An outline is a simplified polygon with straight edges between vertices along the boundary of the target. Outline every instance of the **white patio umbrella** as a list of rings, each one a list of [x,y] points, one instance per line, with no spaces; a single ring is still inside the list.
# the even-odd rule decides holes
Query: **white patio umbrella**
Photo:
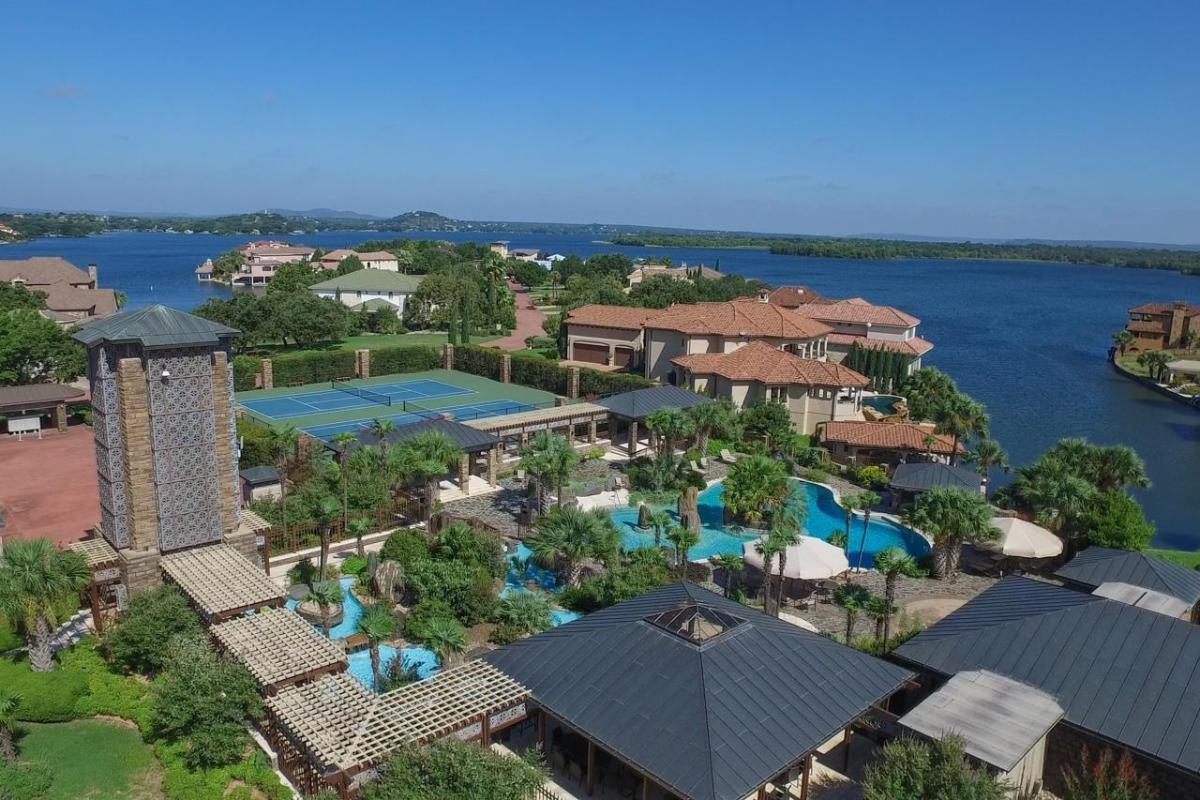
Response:
[[[1057,556],[1063,552],[1063,542],[1056,534],[1036,524],[1014,517],[997,517],[992,519],[992,524],[1002,532],[996,540],[978,543],[979,548],[1010,557],[1039,559]]]
[[[810,580],[828,579],[849,570],[849,563],[846,554],[842,549],[816,537],[801,536],[798,543],[788,547],[784,576],[791,579]],[[743,559],[747,564],[760,570],[764,569],[764,559],[755,546],[762,538],[743,544]],[[775,576],[778,572],[778,556],[774,556],[771,565],[771,574]]]

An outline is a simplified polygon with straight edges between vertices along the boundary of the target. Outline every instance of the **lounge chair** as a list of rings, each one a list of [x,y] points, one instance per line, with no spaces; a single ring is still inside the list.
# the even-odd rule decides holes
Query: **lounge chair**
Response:
[[[719,457],[721,461],[727,464],[731,464],[736,463],[737,459],[728,449],[721,449],[720,452]]]
[[[689,462],[689,467],[694,471],[702,475],[706,474],[706,470],[698,464],[694,459]]]

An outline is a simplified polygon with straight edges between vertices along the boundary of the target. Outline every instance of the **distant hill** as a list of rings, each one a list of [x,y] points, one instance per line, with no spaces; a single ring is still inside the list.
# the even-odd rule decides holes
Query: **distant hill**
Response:
[[[326,208],[315,208],[304,210],[295,210],[279,208],[268,208],[265,213],[276,214],[287,217],[312,219],[377,221],[384,218],[377,215],[366,214],[349,210],[341,210]]]

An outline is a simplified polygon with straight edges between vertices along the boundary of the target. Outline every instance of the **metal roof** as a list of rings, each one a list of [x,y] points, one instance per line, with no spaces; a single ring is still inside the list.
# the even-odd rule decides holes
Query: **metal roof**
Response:
[[[894,470],[890,483],[893,488],[909,491],[919,492],[942,487],[963,488],[978,492],[981,483],[979,475],[972,470],[962,467],[936,462],[899,463]]]
[[[30,384],[26,385],[0,387],[0,409],[11,410],[42,408],[83,397],[84,391],[73,386],[58,384]]]
[[[238,335],[238,330],[206,320],[186,312],[158,304],[115,315],[88,325],[74,334],[73,338],[87,346],[91,346],[103,342],[119,343],[124,342],[137,342],[146,347],[169,347],[206,344],[218,345],[222,339]]]
[[[1108,581],[1126,583],[1174,596],[1194,606],[1200,600],[1200,572],[1139,552],[1096,547],[1089,547],[1056,571],[1055,576],[1093,589]]]
[[[408,294],[415,292],[424,279],[424,275],[410,275],[384,270],[365,268],[319,282],[309,287],[314,291],[360,291],[389,292]]]
[[[683,388],[672,386],[662,386],[639,389],[597,400],[595,404],[609,410],[612,414],[628,419],[641,420],[659,409],[670,407],[684,409],[712,401]]]
[[[787,769],[903,685],[910,672],[695,586],[678,582],[489,653],[483,658],[525,686],[540,706],[677,795],[690,800],[739,800]],[[667,628],[675,618],[682,625],[695,619],[696,608],[723,622],[698,639]]]
[[[472,428],[464,424],[451,420],[438,418],[427,420],[398,427],[386,437],[390,445],[395,445],[419,434],[432,431],[442,433],[447,436],[466,452],[479,452],[490,449],[501,441],[498,437],[490,433]],[[359,445],[377,445],[379,439],[367,429],[357,434]]]
[[[1188,603],[1174,596],[1121,582],[1105,582],[1095,589],[1092,594],[1176,618],[1182,617],[1190,607]]]
[[[242,480],[252,485],[262,485],[280,482],[280,475],[279,471],[276,467],[267,465],[261,465],[241,470],[239,474]]]
[[[894,657],[947,677],[963,670],[988,669],[1055,695],[1065,710],[1067,723],[1192,772],[1200,771],[1200,626],[1097,596],[1030,579],[1009,576],[894,651]]]
[[[933,740],[952,735],[960,737],[968,754],[1004,772],[1011,772],[1029,752],[1064,717],[1064,711],[1053,696],[1022,683],[985,670],[961,672],[952,677],[946,684],[899,720],[899,724]]]

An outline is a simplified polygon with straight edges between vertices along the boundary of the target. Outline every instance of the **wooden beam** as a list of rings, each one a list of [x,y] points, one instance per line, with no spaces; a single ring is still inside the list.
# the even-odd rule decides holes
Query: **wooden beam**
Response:
[[[490,741],[491,735],[489,723],[489,713],[486,712],[481,715],[481,728],[480,743],[482,748],[486,750],[490,748]]]
[[[547,715],[544,709],[539,709],[537,723],[537,737],[540,750],[547,759],[549,758],[549,752],[547,736]]]
[[[650,790],[651,782],[648,776],[644,775],[642,777],[642,790],[641,794],[642,800],[649,800],[650,796]]]
[[[845,729],[843,741],[845,748],[843,767],[843,774],[848,775],[851,755],[852,733],[852,727],[849,726]]]
[[[595,745],[593,741],[588,739],[586,775],[587,792],[589,796],[593,796],[595,785]]]
[[[757,792],[757,800],[766,800],[766,788],[765,784],[762,786],[760,786]]]
[[[800,800],[808,800],[808,794],[812,768],[813,756],[810,754],[804,759],[803,767]]]

